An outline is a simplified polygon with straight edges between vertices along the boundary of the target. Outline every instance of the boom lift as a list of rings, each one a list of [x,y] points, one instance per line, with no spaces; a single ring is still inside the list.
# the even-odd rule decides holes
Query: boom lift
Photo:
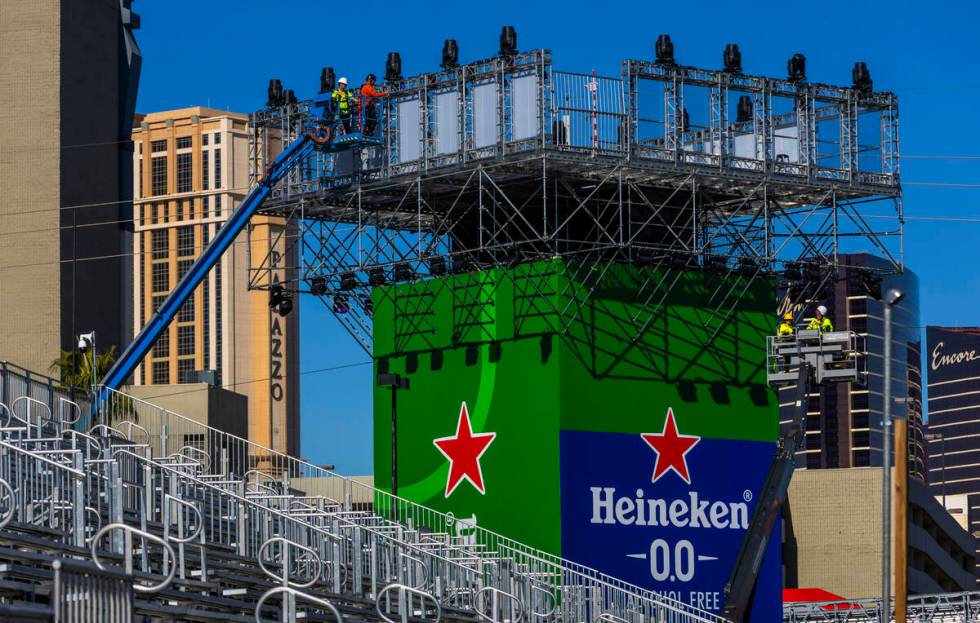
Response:
[[[753,515],[725,590],[725,604],[720,614],[729,620],[739,622],[745,617],[772,531],[786,497],[795,464],[795,453],[804,440],[808,399],[811,386],[828,383],[855,382],[863,379],[863,339],[853,332],[845,331],[822,333],[818,330],[801,330],[791,336],[770,336],[767,340],[767,380],[770,386],[781,387],[796,384],[796,411],[789,427],[781,437],[758,499]]]
[[[283,150],[267,169],[266,174],[238,206],[148,322],[125,350],[102,380],[92,407],[93,418],[112,390],[117,390],[132,373],[177,313],[261,206],[275,185],[314,151],[337,152],[362,149],[380,143],[376,137],[365,139],[360,132],[344,134],[331,131],[330,125],[326,122],[302,135]]]

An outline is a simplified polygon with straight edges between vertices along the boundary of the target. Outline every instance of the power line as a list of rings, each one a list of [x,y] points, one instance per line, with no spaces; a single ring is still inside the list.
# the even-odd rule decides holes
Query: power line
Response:
[[[339,370],[373,364],[373,361],[364,361],[317,369],[298,372],[295,376],[302,376],[327,372],[337,371]],[[228,388],[257,383],[266,382],[274,379],[271,377],[260,379],[256,379],[229,384],[222,384],[221,388]],[[140,400],[150,400],[158,398],[168,397],[193,393],[199,390],[187,390],[185,391],[173,392],[140,398]],[[145,363],[140,364],[145,366]]]

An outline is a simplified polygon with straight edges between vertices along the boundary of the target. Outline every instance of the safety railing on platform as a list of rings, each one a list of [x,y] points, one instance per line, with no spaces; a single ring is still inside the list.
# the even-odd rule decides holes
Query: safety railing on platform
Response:
[[[262,501],[264,510],[282,513],[287,517],[295,494],[337,507],[350,516],[369,509],[392,530],[424,531],[446,536],[445,543],[431,542],[426,545],[434,551],[460,551],[458,543],[449,541],[456,528],[456,520],[450,515],[430,509],[344,476],[216,429],[163,408],[112,390],[99,415],[101,420],[122,421],[123,416],[114,411],[116,404],[124,404],[126,413],[139,418],[140,426],[148,432],[148,445],[152,456],[167,456],[184,446],[192,444],[212,457],[210,463],[193,461],[201,476],[239,475],[250,488],[248,493],[231,494],[217,482],[207,483],[206,490],[242,497],[251,502]],[[525,604],[536,604],[534,611],[540,614],[554,609],[556,603],[564,603],[563,612],[569,617],[577,605],[583,613],[603,611],[624,616],[631,622],[655,615],[661,620],[691,620],[718,621],[722,620],[709,613],[608,576],[595,570],[515,541],[481,527],[468,528],[469,549],[512,560],[517,574],[534,579],[526,584],[521,598]],[[241,539],[250,552],[273,534],[267,531],[260,531]],[[324,512],[322,521],[335,521],[339,513]],[[310,517],[303,517],[303,525],[315,525]]]
[[[805,602],[785,603],[783,609],[783,623],[870,623],[895,620],[894,602],[886,618],[882,618],[881,606],[882,602],[880,598],[867,598],[838,601],[822,602]],[[914,595],[907,599],[907,621],[948,623],[963,623],[976,620],[980,614],[980,592],[976,591],[967,592]]]

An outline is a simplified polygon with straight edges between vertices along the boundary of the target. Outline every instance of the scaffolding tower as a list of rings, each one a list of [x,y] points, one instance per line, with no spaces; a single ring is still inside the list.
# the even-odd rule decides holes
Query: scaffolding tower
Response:
[[[773,279],[789,265],[806,276],[792,285],[798,302],[836,278],[841,253],[867,251],[886,258],[889,272],[902,271],[902,196],[899,174],[898,103],[893,93],[807,82],[798,75],[783,79],[642,60],[624,60],[620,77],[558,71],[548,50],[511,53],[412,77],[389,76],[380,122],[380,145],[344,154],[314,153],[275,188],[261,211],[289,219],[275,253],[249,259],[250,287],[316,295],[370,354],[372,289],[385,284],[452,277],[498,267],[511,268],[545,260],[568,279],[571,301],[587,302],[615,265],[630,264],[639,276],[630,286],[641,309],[624,326],[626,341],[640,339],[686,271],[708,271],[718,275],[702,319],[705,343],[710,343],[757,279]],[[312,99],[259,110],[250,116],[250,183],[257,183],[276,148],[323,123]],[[550,310],[557,334],[567,333],[584,306],[576,303]],[[425,296],[411,300],[412,331],[423,336],[430,330]],[[479,305],[478,294],[454,287],[460,305]],[[283,267],[284,248],[298,248],[299,266]],[[396,289],[380,288],[381,296],[395,296]]]

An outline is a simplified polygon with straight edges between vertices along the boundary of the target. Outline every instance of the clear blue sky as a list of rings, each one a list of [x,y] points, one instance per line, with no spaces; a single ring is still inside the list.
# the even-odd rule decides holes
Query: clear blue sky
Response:
[[[976,30],[980,9],[972,2],[744,2],[474,2],[329,3],[320,1],[189,0],[137,0],[133,8],[143,16],[138,38],[145,57],[137,110],[145,112],[202,104],[246,113],[263,106],[267,79],[277,76],[302,99],[316,91],[320,67],[330,65],[357,84],[368,71],[383,74],[387,51],[400,51],[406,76],[432,70],[438,65],[443,39],[457,38],[462,62],[495,55],[501,25],[515,25],[520,49],[551,48],[557,69],[617,74],[623,58],[651,58],[657,33],[670,33],[680,63],[718,68],[725,43],[739,43],[747,73],[784,76],[787,58],[797,51],[806,54],[808,77],[815,81],[848,85],[853,61],[867,61],[877,90],[894,90],[901,98],[902,152],[909,155],[980,156],[980,70]],[[980,302],[980,223],[924,222],[914,217],[980,217],[980,160],[904,159],[902,169],[904,181],[975,184],[977,189],[905,186],[906,266],[920,275],[923,324],[978,325]],[[317,462],[334,462],[345,474],[371,473],[371,366],[365,365],[337,371],[306,374],[302,381],[302,455]],[[302,301],[302,370],[308,371],[369,360],[316,300]]]

